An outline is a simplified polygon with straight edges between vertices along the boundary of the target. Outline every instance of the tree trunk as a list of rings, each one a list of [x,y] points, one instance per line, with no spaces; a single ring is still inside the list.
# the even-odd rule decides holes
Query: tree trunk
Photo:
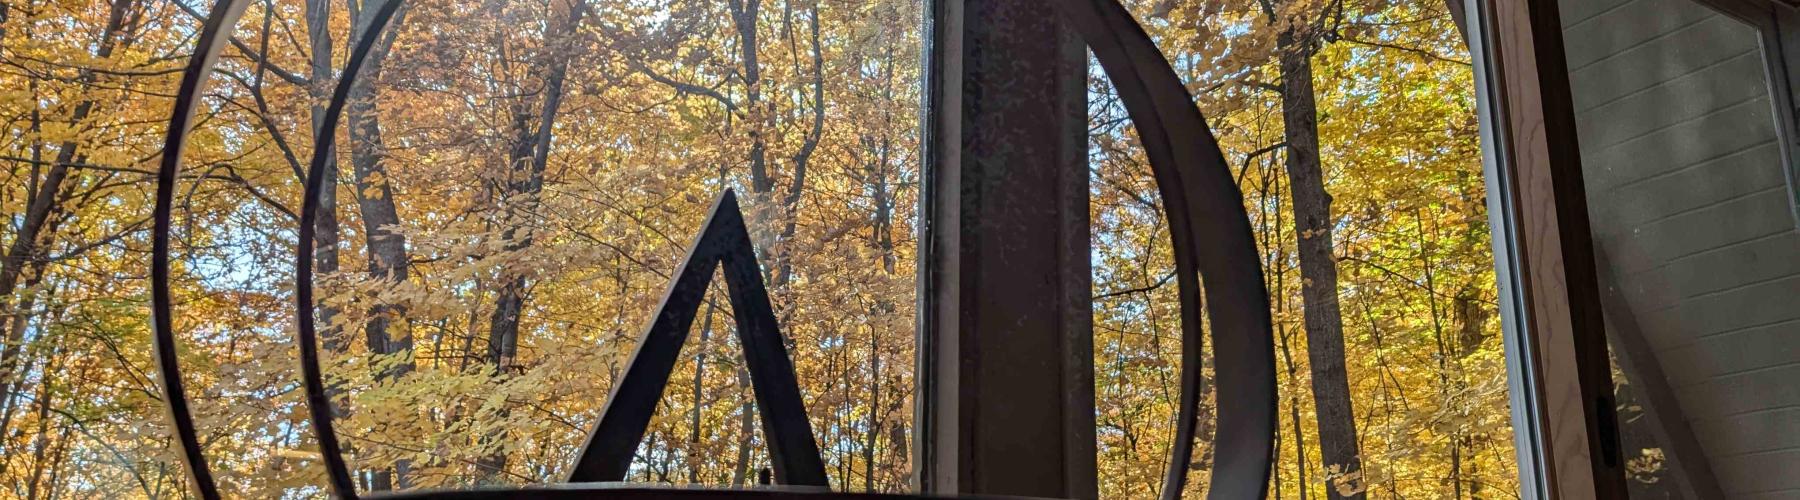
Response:
[[[391,48],[406,13],[401,10],[380,35],[348,96],[347,111],[355,193],[362,220],[368,271],[373,279],[391,283],[405,282],[409,273],[409,263],[404,236],[392,230],[400,224],[389,176],[384,165],[386,152],[382,137],[376,85],[380,78],[383,63]],[[406,323],[404,305],[378,302],[368,312],[369,316],[364,326],[365,340],[371,354],[388,355],[410,352],[413,341]],[[406,464],[403,460],[392,470],[384,468],[373,472],[370,482],[370,490],[381,491],[407,487]],[[351,1],[350,17],[355,20],[351,39],[360,39],[367,34],[367,26],[383,1],[400,0],[373,0],[359,7]],[[410,360],[376,373],[377,381],[400,377],[414,368]],[[396,318],[400,323],[398,336],[389,331]],[[325,194],[334,190],[328,183]],[[335,194],[330,194],[330,200],[335,204]]]
[[[57,155],[44,179],[31,194],[24,219],[0,266],[0,310],[4,309],[16,288],[25,264],[39,257],[40,234],[60,199],[59,195],[69,174],[70,164],[78,160],[79,144],[73,141],[60,143]],[[116,0],[112,5],[107,26],[95,52],[96,59],[107,60],[117,44],[114,33],[120,30],[131,0]],[[68,121],[78,127],[92,112],[94,101],[81,101],[76,106]],[[83,69],[77,79],[81,85],[91,84],[94,79],[93,71]],[[9,338],[18,332],[8,332]]]
[[[702,441],[702,398],[704,375],[706,367],[706,348],[712,330],[716,306],[709,300],[700,333],[700,337],[696,345],[696,366],[692,384],[692,397],[693,403],[688,454],[687,459],[688,475],[687,479],[689,484],[699,484],[699,461],[695,458]]]
[[[23,365],[22,369],[16,370],[21,376],[16,378],[11,375],[14,371],[12,365],[5,365],[5,369],[0,373],[0,402],[0,450],[6,446],[4,438],[8,432],[16,407],[14,403],[15,395],[23,383],[23,375],[31,372],[35,363],[31,360],[26,360],[22,363],[16,358],[24,348],[23,334],[32,318],[30,311],[36,305],[37,293],[27,293],[20,301],[10,321],[10,331],[21,333],[15,341],[10,339],[3,349],[4,358]],[[31,275],[27,280],[26,289],[35,288],[42,277],[42,265],[33,265]],[[0,471],[4,471],[4,464],[0,464]]]
[[[349,128],[356,193],[364,231],[368,271],[374,279],[391,282],[404,281],[410,272],[404,236],[392,230],[400,224],[389,175],[384,164],[386,152],[381,130],[376,86],[386,56],[391,48],[400,18],[396,19],[373,49],[349,95]],[[410,348],[411,340],[402,327],[400,338],[394,338],[388,330],[392,318],[404,318],[404,306],[377,303],[372,309],[364,332],[370,352],[378,354],[392,354]],[[367,21],[361,13],[372,14],[380,8],[377,2],[398,0],[375,0],[353,15],[358,19],[355,38],[363,37]],[[399,375],[391,372],[383,376]]]
[[[0,314],[11,316],[24,312],[9,310],[25,269],[43,257],[40,253],[46,225],[52,213],[58,211],[71,163],[81,160],[78,143],[71,140],[62,143],[43,180],[30,195],[25,216],[6,253],[0,260]],[[97,61],[108,60],[122,39],[128,44],[131,37],[121,31],[133,0],[115,0],[111,4],[105,29],[101,31],[94,55]],[[13,379],[23,335],[23,328],[8,328],[10,321],[0,321],[0,339],[4,339],[5,347],[0,349],[0,384],[10,384]],[[93,109],[94,102],[90,100],[77,103],[68,122],[78,130]],[[85,86],[94,83],[93,70],[83,69],[77,78],[79,85]],[[34,111],[34,122],[38,116]]]
[[[321,134],[336,132],[322,130],[325,108],[331,96],[333,70],[332,65],[333,43],[330,31],[331,0],[307,0],[304,13],[311,53],[308,76],[311,85],[308,91],[312,101],[310,108],[312,132],[316,138]],[[336,209],[337,201],[338,164],[334,149],[313,152],[327,158],[323,175],[323,189],[320,194],[320,211],[315,222],[315,269],[318,276],[329,276],[338,272],[340,266],[339,243],[341,239],[341,231]],[[340,311],[330,305],[321,305],[318,309],[318,320],[324,327],[321,333],[323,348],[329,352],[343,351],[345,345],[341,329],[332,325]]]
[[[47,488],[44,499],[52,500],[56,498],[62,484],[59,480],[62,467],[67,457],[71,439],[75,430],[75,423],[64,423],[61,427],[60,435],[57,441],[56,448],[52,451],[47,468],[48,476],[45,482]]]
[[[740,420],[739,439],[737,449],[737,460],[731,482],[732,487],[741,487],[745,485],[748,478],[754,429],[754,401],[750,389],[749,376],[741,365],[736,371],[737,385],[742,396],[742,402],[740,408]]]
[[[867,408],[867,429],[863,445],[864,475],[864,491],[875,492],[875,468],[876,450],[883,425],[879,418],[882,386],[881,381],[881,359],[878,332],[871,331],[869,347],[870,357],[870,379],[868,387],[870,400]]]
[[[776,278],[771,285],[779,293],[784,292],[792,274],[792,242],[797,230],[798,205],[803,194],[810,160],[822,138],[825,115],[822,45],[820,32],[819,5],[814,1],[809,17],[811,54],[813,69],[812,79],[813,123],[804,138],[800,149],[793,157],[794,177],[783,203],[784,226],[777,244],[779,248],[775,253]]]
[[[517,252],[530,247],[534,236],[528,227],[521,235],[518,225],[536,212],[542,190],[554,125],[563,95],[568,63],[576,47],[578,28],[587,9],[585,1],[575,0],[568,5],[567,23],[547,37],[543,68],[547,68],[542,104],[534,128],[528,113],[534,104],[528,102],[518,107],[514,119],[515,144],[508,156],[508,168],[513,170],[503,199],[510,200],[503,222],[512,225],[502,232],[508,251]],[[495,309],[490,318],[487,359],[499,375],[515,367],[521,315],[526,298],[527,278],[523,272],[508,270],[501,272],[502,285],[498,290]],[[506,467],[506,456],[492,455],[479,460],[490,484]]]
[[[868,168],[868,182],[874,207],[870,240],[880,256],[883,273],[890,276],[896,273],[892,222],[894,203],[891,196],[888,175],[891,145],[885,133],[878,139],[865,135],[861,141],[874,151],[869,151],[872,161]],[[878,446],[884,424],[879,418],[882,413],[881,402],[882,387],[879,332],[871,331],[869,350],[870,376],[867,432],[863,453],[865,482],[864,491],[873,492],[877,490],[875,477]],[[886,62],[882,67],[883,89],[882,98],[891,102],[893,93],[892,44],[888,44]],[[886,299],[878,299],[871,317],[884,317],[892,313],[893,307]]]
[[[1307,449],[1302,427],[1302,422],[1299,410],[1299,401],[1296,397],[1289,400],[1289,410],[1295,448],[1295,465],[1297,469],[1298,493],[1300,500],[1308,499],[1311,485],[1307,481]],[[1285,326],[1282,326],[1279,345],[1286,369],[1289,387],[1296,392],[1300,387],[1297,377],[1297,369],[1289,345],[1289,337]]]
[[[336,132],[323,129],[324,113],[332,93],[334,72],[332,66],[333,42],[330,30],[331,0],[306,0],[304,15],[311,54],[308,67],[311,125],[313,137]],[[314,264],[317,276],[331,277],[340,270],[340,254],[341,228],[337,213],[338,162],[335,147],[312,153],[326,157],[326,166],[321,175],[323,188],[319,196],[320,208],[315,224],[315,251]],[[320,334],[323,351],[330,353],[341,353],[348,347],[342,329],[335,324],[340,311],[335,307],[322,303],[317,306],[317,321],[322,327]],[[326,387],[328,400],[338,401],[343,389],[339,386],[334,385]],[[341,420],[348,415],[343,405],[332,405],[332,415]]]
[[[535,128],[529,124],[529,118],[522,113],[516,117],[514,126],[518,138],[509,157],[509,167],[523,175],[514,177],[508,188],[508,197],[514,198],[514,204],[509,205],[505,221],[516,226],[507,228],[502,235],[509,242],[508,251],[518,251],[530,246],[533,236],[529,230],[521,236],[517,226],[520,217],[528,215],[535,210],[516,210],[520,203],[535,207],[543,186],[554,122],[560,106],[568,64],[573,52],[574,38],[586,8],[585,3],[578,0],[570,8],[568,21],[553,43],[563,46],[548,48],[548,73],[545,80],[545,97]],[[499,290],[495,311],[491,317],[488,361],[501,369],[510,364],[516,354],[519,326],[519,316],[523,308],[526,277],[518,273],[506,273],[505,283]],[[531,109],[528,104],[519,109]]]
[[[1326,482],[1329,499],[1364,498],[1360,482],[1353,475],[1360,473],[1360,461],[1347,374],[1332,236],[1331,198],[1325,190],[1319,155],[1317,115],[1310,59],[1317,47],[1311,36],[1290,30],[1282,33],[1278,39],[1288,171],[1301,272],[1304,319],[1324,476],[1341,480]]]
[[[41,379],[37,398],[37,437],[32,455],[32,468],[29,475],[26,498],[33,499],[40,498],[39,487],[45,464],[45,455],[50,444],[48,423],[51,405],[55,403],[56,395],[52,387],[59,372],[60,361],[59,356],[61,349],[53,349],[46,358],[50,359]]]
[[[769,117],[761,103],[761,74],[758,56],[757,20],[760,7],[760,0],[730,0],[729,6],[739,38],[740,55],[746,92],[744,112],[748,114],[746,121],[749,125],[751,139],[750,166],[753,192],[759,195],[768,194],[773,188],[773,182],[766,165],[766,133]]]

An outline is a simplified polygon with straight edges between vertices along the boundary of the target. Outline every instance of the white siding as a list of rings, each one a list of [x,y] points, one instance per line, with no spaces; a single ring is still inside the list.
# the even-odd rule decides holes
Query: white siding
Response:
[[[1567,53],[1596,244],[1611,262],[1609,272],[1631,310],[1608,313],[1634,315],[1724,492],[1731,498],[1800,499],[1800,244],[1762,54],[1756,29],[1691,0],[1561,0]]]

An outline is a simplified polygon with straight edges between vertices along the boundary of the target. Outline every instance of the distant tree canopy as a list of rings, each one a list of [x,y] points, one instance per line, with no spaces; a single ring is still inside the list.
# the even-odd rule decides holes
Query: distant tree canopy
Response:
[[[323,474],[300,397],[292,332],[292,265],[304,166],[316,154],[330,154],[328,216],[318,222],[319,316],[340,432],[364,490],[557,481],[595,418],[714,196],[727,187],[738,189],[835,489],[902,492],[911,474],[924,3],[919,0],[408,0],[369,63],[340,130],[316,130],[349,46],[380,0],[265,0],[252,2],[201,106],[176,194],[176,326],[205,448],[228,496],[252,498],[323,496]],[[1263,250],[1277,325],[1282,422],[1272,496],[1306,498],[1333,492],[1415,498],[1508,498],[1516,489],[1469,59],[1443,2],[1146,0],[1128,2],[1193,90],[1233,164]],[[168,432],[148,348],[148,213],[171,96],[207,4],[198,0],[9,1],[0,6],[0,215],[0,335],[0,497],[177,498],[188,488]],[[1120,104],[1097,69],[1089,86],[1098,433],[1103,496],[1140,499],[1157,492],[1172,433],[1179,339],[1169,242],[1148,167]],[[768,464],[723,290],[716,290],[701,315],[632,470],[632,481],[746,485]],[[1318,181],[1328,195],[1335,294],[1359,467],[1347,469],[1321,454],[1299,244],[1293,197],[1282,55],[1296,48],[1303,39],[1315,107]],[[1202,492],[1213,462],[1204,431],[1188,488]],[[312,151],[317,133],[339,134],[336,151]]]

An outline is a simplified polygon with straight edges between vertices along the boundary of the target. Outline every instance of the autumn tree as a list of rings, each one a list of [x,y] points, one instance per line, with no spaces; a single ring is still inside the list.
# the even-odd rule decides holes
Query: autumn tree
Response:
[[[1264,255],[1277,330],[1281,417],[1274,497],[1385,493],[1402,496],[1411,481],[1427,481],[1448,497],[1467,497],[1475,482],[1492,484],[1496,441],[1491,409],[1503,404],[1491,384],[1471,383],[1470,372],[1499,377],[1490,288],[1484,222],[1469,216],[1480,212],[1478,148],[1461,138],[1475,135],[1467,66],[1448,3],[1409,4],[1346,2],[1210,2],[1144,1],[1133,7],[1197,98],[1234,164]],[[1119,333],[1119,339],[1098,346],[1133,346],[1132,338],[1158,332],[1165,269],[1165,249],[1151,238],[1141,250],[1111,249],[1161,227],[1140,153],[1129,137],[1111,133],[1116,115],[1097,114],[1096,248],[1119,259],[1096,267],[1096,325]],[[1102,371],[1102,453],[1127,447],[1140,456],[1155,457],[1156,427],[1120,425],[1137,419],[1108,419],[1106,384],[1143,384],[1152,379],[1128,370]],[[1431,361],[1432,380],[1401,377],[1408,355]],[[1336,344],[1316,338],[1316,313],[1325,309]],[[1400,436],[1404,426],[1431,424],[1430,438]],[[1327,265],[1341,274],[1324,287],[1317,271]],[[1109,445],[1108,423],[1126,440]],[[1340,405],[1338,425],[1329,424],[1332,405]],[[1092,94],[1111,102],[1105,85]],[[1205,454],[1194,467],[1205,477]],[[1127,468],[1120,479],[1140,473]]]
[[[1312,7],[1298,2],[1263,6],[1278,31],[1276,49],[1278,55],[1287,169],[1301,274],[1301,284],[1310,372],[1325,473],[1333,485],[1326,490],[1331,498],[1364,498],[1359,480],[1361,460],[1345,358],[1344,335],[1336,257],[1334,253],[1332,199],[1326,189],[1319,149],[1318,111],[1313,84],[1312,59],[1324,39],[1324,23],[1336,18],[1333,11],[1342,8],[1341,1]]]
[[[593,422],[714,195],[729,187],[745,194],[750,221],[834,488],[903,492],[910,464],[923,65],[923,2],[782,0],[583,2],[409,0],[360,79],[342,130],[319,130],[318,116],[378,1],[254,0],[234,32],[200,108],[177,192],[174,322],[209,457],[228,495],[252,498],[321,495],[321,472],[293,369],[291,272],[303,164],[321,154],[330,166],[315,262],[336,425],[366,490],[554,482]],[[1329,487],[1316,399],[1306,289],[1285,96],[1280,19],[1304,21],[1314,109],[1318,176],[1329,203],[1345,369],[1368,496],[1483,498],[1515,487],[1478,157],[1469,66],[1441,1],[1321,4],[1149,0],[1128,2],[1190,85],[1238,176],[1264,256],[1283,363],[1274,497],[1321,497]],[[0,497],[181,497],[187,485],[171,455],[149,356],[146,267],[151,180],[175,83],[208,2],[23,2],[0,3],[0,208],[5,280],[0,419]],[[1099,70],[1090,85],[1098,438],[1102,492],[1121,499],[1156,495],[1177,403],[1171,380],[1180,348],[1166,227],[1141,148]],[[628,479],[679,484],[749,484],[768,463],[726,302],[714,293],[665,394]],[[1186,494],[1203,494],[1213,458],[1203,440]],[[342,133],[341,151],[310,151],[313,137]]]

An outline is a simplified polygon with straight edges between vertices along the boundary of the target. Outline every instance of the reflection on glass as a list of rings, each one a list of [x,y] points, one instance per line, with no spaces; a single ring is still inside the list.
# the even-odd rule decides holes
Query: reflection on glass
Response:
[[[1784,176],[1792,137],[1783,136],[1779,106],[1789,88],[1771,80],[1770,60],[1783,61],[1778,45],[1762,43],[1779,22],[1773,13],[1732,17],[1694,0],[1564,0],[1563,17],[1585,179],[1609,337],[1616,362],[1623,452],[1633,498],[1781,497],[1800,493],[1800,440],[1792,431],[1800,428],[1800,344],[1800,232],[1796,232],[1792,187]]]
[[[319,226],[319,318],[340,433],[363,491],[560,481],[716,195],[735,187],[744,204],[834,486],[843,490],[901,491],[909,473],[923,0],[807,1],[407,0],[361,76],[334,152],[312,152],[315,124],[354,38],[382,0],[251,0],[197,116],[176,207],[176,331],[206,451],[227,498],[322,497],[322,473],[298,392],[293,337],[292,261],[302,168],[315,154],[335,154],[326,222]],[[172,453],[148,358],[145,262],[151,177],[176,81],[210,1],[24,2],[0,5],[0,218],[5,260],[0,266],[0,495],[25,498],[178,498],[188,486]],[[767,464],[725,300],[703,310],[629,479],[665,483],[750,484]]]
[[[1195,94],[1238,181],[1262,256],[1275,326],[1279,424],[1269,498],[1508,498],[1518,487],[1484,193],[1472,76],[1464,43],[1443,0],[1372,2],[1143,0],[1126,2]],[[1169,232],[1140,143],[1111,84],[1096,65],[1089,65],[1089,150],[1100,492],[1107,498],[1153,498],[1169,447],[1180,342]],[[1189,467],[1188,498],[1200,498],[1214,467],[1210,416],[1224,410],[1205,399],[1196,460]],[[1283,37],[1284,26],[1297,26],[1314,44]],[[1298,217],[1319,221],[1319,225],[1296,224]],[[1336,276],[1316,273],[1329,266]]]

